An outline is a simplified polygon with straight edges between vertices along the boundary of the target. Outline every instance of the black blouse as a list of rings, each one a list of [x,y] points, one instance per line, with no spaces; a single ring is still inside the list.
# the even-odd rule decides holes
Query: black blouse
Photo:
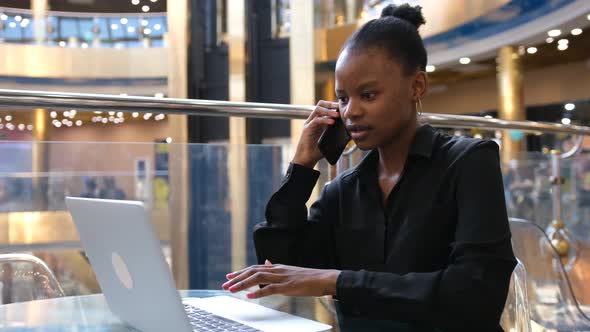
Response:
[[[292,163],[281,186],[267,204],[266,221],[255,228],[254,238],[258,259],[261,265],[266,258],[273,262],[299,266],[342,270],[337,282],[337,298],[345,316],[406,322],[421,331],[501,331],[499,321],[506,300],[511,274],[516,262],[512,249],[497,146],[494,142],[444,135],[427,124],[418,129],[411,146],[406,164],[398,182],[384,205],[378,181],[377,166],[379,156],[376,150],[369,153],[358,166],[345,172],[324,187],[319,198],[311,207],[308,216],[306,205],[320,172]]]

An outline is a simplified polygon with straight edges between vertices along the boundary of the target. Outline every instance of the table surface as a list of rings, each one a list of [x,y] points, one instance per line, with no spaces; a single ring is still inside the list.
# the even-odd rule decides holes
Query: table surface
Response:
[[[111,332],[135,331],[125,325],[110,311],[102,294],[76,296],[9,304],[0,306],[0,331],[23,331],[52,332],[65,331],[88,332],[106,331]],[[274,296],[256,300],[249,300],[243,296],[222,291],[208,290],[179,291],[182,298],[199,298],[223,295],[233,296],[271,308],[303,317],[316,320],[334,326],[333,331],[339,331],[333,301],[328,297],[319,298]]]

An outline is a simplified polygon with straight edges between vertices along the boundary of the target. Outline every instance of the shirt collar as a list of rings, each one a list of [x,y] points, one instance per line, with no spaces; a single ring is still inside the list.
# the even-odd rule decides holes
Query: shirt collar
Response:
[[[420,127],[417,130],[409,150],[409,156],[419,156],[430,159],[432,156],[433,149],[437,131],[432,126],[425,124]],[[379,158],[379,154],[377,149],[374,149],[362,160],[358,167],[360,169],[366,169],[373,170]]]

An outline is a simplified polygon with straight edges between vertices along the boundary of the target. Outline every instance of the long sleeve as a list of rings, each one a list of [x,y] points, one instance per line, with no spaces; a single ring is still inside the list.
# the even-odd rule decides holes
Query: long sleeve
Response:
[[[512,250],[510,233],[504,198],[497,146],[493,144],[482,144],[463,157],[455,178],[456,187],[454,192],[457,203],[457,223],[448,266],[440,270],[424,273],[408,273],[403,275],[385,272],[357,271],[343,271],[338,278],[337,295],[344,313],[354,316],[430,324],[445,330],[498,331],[498,323],[504,306],[512,271],[516,263]]]
[[[319,176],[319,172],[303,166],[291,163],[280,188],[270,199],[266,209],[266,221],[257,225],[254,231],[254,240],[258,261],[261,265],[268,258],[271,262],[305,267],[324,268],[333,267],[333,244],[331,228],[332,216],[335,208],[330,206],[334,200],[329,197],[330,185],[324,186],[318,200],[311,206],[309,216],[306,205]]]

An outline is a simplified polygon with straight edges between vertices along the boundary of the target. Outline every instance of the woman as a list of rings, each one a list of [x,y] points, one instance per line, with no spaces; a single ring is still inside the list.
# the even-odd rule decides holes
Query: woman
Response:
[[[260,264],[229,274],[223,289],[237,292],[259,284],[267,285],[247,295],[252,299],[274,294],[306,296],[331,295],[337,297],[345,316],[400,321],[422,331],[498,331],[500,316],[506,299],[511,273],[515,265],[505,204],[497,145],[492,142],[445,135],[418,121],[421,99],[427,91],[426,54],[418,29],[424,22],[420,6],[386,7],[380,18],[369,22],[353,34],[344,46],[337,61],[335,74],[338,103],[320,101],[306,122],[297,150],[281,188],[270,199],[266,212],[267,221],[257,226],[253,235]],[[320,133],[340,116],[357,146],[371,152],[357,167],[342,174],[323,188],[320,198],[314,203],[308,216],[305,204],[320,174],[312,168],[322,157],[316,146]]]

